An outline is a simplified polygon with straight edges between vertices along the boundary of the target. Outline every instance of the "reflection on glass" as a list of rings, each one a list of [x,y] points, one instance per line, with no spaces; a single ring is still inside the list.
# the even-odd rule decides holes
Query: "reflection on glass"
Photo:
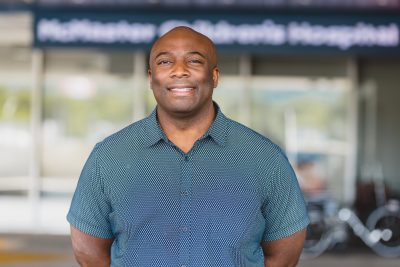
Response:
[[[156,106],[156,102],[154,97],[153,92],[149,87],[148,89],[144,91],[146,92],[144,93],[145,97],[146,105],[145,104],[146,115],[148,115],[153,111]]]
[[[286,150],[289,158],[295,166],[302,189],[307,193],[313,194],[327,190],[331,191],[337,198],[341,199],[347,144],[347,97],[349,97],[349,86],[347,80],[338,78],[326,79],[316,79],[288,77],[254,77],[251,84],[252,108],[251,124],[253,128],[272,139],[276,143]]]
[[[28,86],[8,86],[0,83],[0,177],[23,176],[28,175],[29,155],[28,151],[30,142],[29,124],[30,108],[30,92]]]
[[[46,73],[45,84],[43,138],[43,177],[69,177],[77,179],[84,163],[95,143],[100,141],[105,137],[126,126],[132,122],[133,104],[133,82],[131,76],[114,75],[104,70],[98,70],[94,67],[80,71],[75,68],[60,71],[51,69]],[[94,55],[97,59],[103,55]]]
[[[1,49],[0,52],[0,116],[0,177],[1,181],[8,181],[4,184],[0,184],[3,190],[9,187],[17,190],[15,182],[21,185],[21,189],[26,189],[25,184],[22,180],[14,179],[18,177],[27,177],[29,173],[29,155],[31,141],[29,120],[31,115],[30,108],[31,95],[30,88],[30,54],[25,49],[5,50]],[[3,178],[10,178],[10,180]]]
[[[243,78],[235,76],[224,76],[220,78],[218,87],[214,89],[214,93],[213,98],[219,105],[223,113],[228,117],[234,120],[242,122],[244,124],[248,124],[244,120],[244,116],[241,114],[245,112],[243,107],[244,105],[243,99],[244,99],[245,88],[243,82]]]

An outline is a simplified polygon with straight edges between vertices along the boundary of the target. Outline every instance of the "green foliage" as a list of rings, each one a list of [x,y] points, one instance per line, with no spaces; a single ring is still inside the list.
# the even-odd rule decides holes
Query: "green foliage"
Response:
[[[25,123],[29,122],[30,117],[31,101],[31,93],[29,88],[21,88],[15,89],[11,88],[7,88],[4,86],[0,86],[0,120],[12,120],[20,122]]]
[[[345,126],[346,114],[346,95],[342,95],[338,93],[334,94],[330,94],[310,92],[286,92],[256,91],[252,99],[252,124],[255,129],[267,135],[276,142],[283,144],[285,135],[284,116],[286,111],[291,110],[295,112],[298,127],[305,129],[313,129],[333,138],[344,139],[346,124]]]
[[[130,121],[132,114],[132,100],[130,96],[125,94],[118,94],[116,90],[99,90],[98,94],[90,99],[78,99],[70,98],[54,93],[56,90],[48,89],[48,93],[45,97],[45,105],[44,114],[46,119],[51,119],[56,120],[63,125],[64,134],[71,136],[82,137],[87,135],[92,129],[93,124],[95,124],[100,121],[104,121],[113,123],[126,122]]]

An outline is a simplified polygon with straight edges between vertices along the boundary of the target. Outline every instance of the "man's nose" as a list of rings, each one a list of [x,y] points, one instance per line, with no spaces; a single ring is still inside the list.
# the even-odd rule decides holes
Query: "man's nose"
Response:
[[[190,75],[186,64],[183,62],[176,62],[174,65],[170,75],[172,77],[180,78],[187,77]]]

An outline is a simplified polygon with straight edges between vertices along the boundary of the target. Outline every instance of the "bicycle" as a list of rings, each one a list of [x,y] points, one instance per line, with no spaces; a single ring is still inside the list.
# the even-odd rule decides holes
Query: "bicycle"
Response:
[[[376,253],[381,256],[391,258],[400,256],[400,201],[392,199],[387,201],[382,164],[379,161],[376,156],[377,116],[377,101],[376,93],[377,89],[375,84],[371,82],[365,85],[361,91],[360,98],[365,99],[365,115],[364,119],[365,131],[364,155],[361,174],[364,180],[373,181],[377,208],[368,216],[365,226],[354,212],[348,208],[344,208],[338,209],[335,201],[326,194],[319,199],[308,199],[307,205],[311,222],[309,226],[303,251],[302,258],[313,258],[318,256],[328,249],[337,244],[345,242],[347,238],[347,226],[351,228],[356,236],[357,236]],[[335,208],[327,212],[326,203],[330,203]]]
[[[348,208],[342,208],[335,212],[326,213],[323,202],[313,200],[309,200],[307,205],[311,222],[308,228],[307,236],[302,254],[302,259],[308,259],[317,257],[327,250],[338,244],[344,243],[347,239],[347,232],[346,225],[350,227],[357,236],[378,255],[389,258],[400,257],[400,202],[396,200],[390,200],[384,205],[377,208],[369,215],[365,226],[361,221],[355,213],[355,212]],[[333,205],[334,201],[327,197],[324,201]]]

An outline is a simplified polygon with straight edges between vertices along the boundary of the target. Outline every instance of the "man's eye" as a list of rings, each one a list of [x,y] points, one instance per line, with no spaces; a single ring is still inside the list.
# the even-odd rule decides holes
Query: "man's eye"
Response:
[[[193,59],[189,60],[189,63],[197,64],[201,64],[203,62],[200,60],[196,59]]]
[[[173,63],[172,62],[168,60],[162,60],[157,63],[159,65],[165,65]]]

